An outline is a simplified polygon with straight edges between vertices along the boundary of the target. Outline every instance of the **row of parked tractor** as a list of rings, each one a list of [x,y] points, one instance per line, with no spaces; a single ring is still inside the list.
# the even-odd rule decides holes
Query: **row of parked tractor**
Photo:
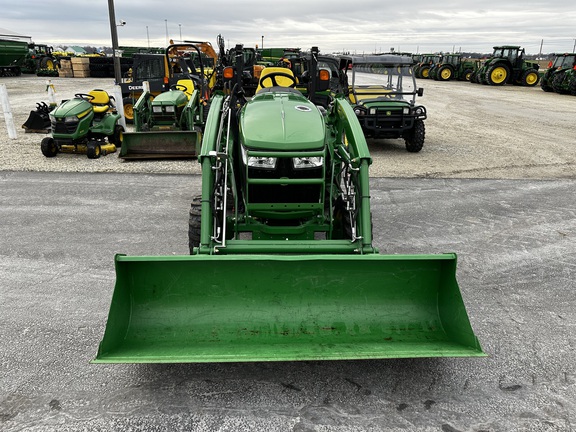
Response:
[[[558,93],[576,95],[576,53],[558,54],[550,61],[546,70],[542,71],[538,62],[525,60],[525,49],[518,46],[496,46],[491,56],[485,60],[465,58],[462,54],[424,54],[413,57],[415,61],[414,72],[417,78],[430,79],[441,81],[458,80],[481,84],[496,86],[511,84],[532,87],[540,83],[542,90],[549,92],[554,91]]]
[[[23,126],[29,130],[51,130],[51,136],[44,139],[41,146],[42,152],[46,157],[53,157],[60,153],[82,153],[93,159],[120,149],[119,157],[125,160],[134,159],[185,158],[198,156],[214,96],[241,92],[243,97],[251,98],[270,87],[286,87],[307,97],[323,110],[327,110],[336,97],[341,97],[351,106],[365,137],[403,139],[408,152],[419,152],[424,146],[426,108],[416,103],[416,98],[424,93],[416,86],[411,57],[391,55],[373,56],[343,56],[323,55],[298,49],[280,49],[264,52],[240,45],[225,51],[223,39],[218,38],[219,53],[207,42],[193,41],[169,45],[163,54],[151,53],[134,54],[130,78],[120,84],[123,98],[121,105],[126,122],[133,125],[133,131],[125,131],[120,124],[119,104],[104,91],[96,90],[80,93],[51,110],[44,104],[31,112],[28,120]],[[369,85],[357,78],[363,72],[374,72],[379,75]],[[312,79],[317,70],[322,72],[322,80]]]

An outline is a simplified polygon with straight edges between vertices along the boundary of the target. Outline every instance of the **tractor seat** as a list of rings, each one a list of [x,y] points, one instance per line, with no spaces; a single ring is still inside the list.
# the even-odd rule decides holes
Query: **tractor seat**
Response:
[[[350,102],[354,104],[360,103],[362,101],[372,100],[384,97],[390,97],[391,90],[381,86],[372,85],[372,86],[350,88],[349,97]]]
[[[186,95],[189,100],[191,96],[195,89],[194,82],[190,79],[182,79],[177,81],[177,85],[179,90],[184,92]]]
[[[111,103],[111,99],[107,92],[103,90],[97,89],[92,90],[88,93],[94,98],[90,102],[93,106],[94,112],[97,114],[102,114],[107,112],[110,108]]]
[[[268,75],[279,72],[290,75],[290,76],[294,76],[292,70],[284,67],[266,67],[261,71],[260,78],[261,82]],[[278,87],[282,87],[287,88],[295,82],[298,82],[295,77],[295,81],[291,81],[290,79],[285,77],[280,76],[275,78],[278,85]],[[255,92],[258,93],[262,89],[267,87],[261,87],[260,82]],[[270,84],[268,87],[273,87],[273,84],[269,78],[267,85],[269,82]]]

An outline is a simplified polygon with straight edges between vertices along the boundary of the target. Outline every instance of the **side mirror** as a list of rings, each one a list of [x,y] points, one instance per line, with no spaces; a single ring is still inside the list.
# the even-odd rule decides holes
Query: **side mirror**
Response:
[[[417,93],[418,96],[421,97],[423,96],[424,89],[422,88],[418,88]]]

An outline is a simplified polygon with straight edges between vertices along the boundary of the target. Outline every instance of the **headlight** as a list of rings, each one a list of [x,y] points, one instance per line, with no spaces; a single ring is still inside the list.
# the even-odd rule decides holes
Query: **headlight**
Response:
[[[418,116],[422,115],[424,111],[422,107],[419,107],[415,109],[415,114]]]
[[[162,107],[160,106],[153,106],[152,109],[154,113],[162,113]]]
[[[247,150],[242,146],[242,157],[243,163],[249,167],[264,169],[275,169],[276,165],[277,159],[272,157],[261,157],[247,156]]]
[[[408,115],[410,113],[410,109],[408,107],[404,107],[403,109],[403,113],[404,115]]]
[[[294,168],[296,169],[317,168],[323,166],[323,157],[297,157],[293,159]]]
[[[370,108],[369,113],[371,115],[376,115],[377,110],[375,109],[377,108]]]
[[[354,112],[357,116],[361,116],[365,114],[366,113],[365,109],[358,107],[357,106],[354,110]]]
[[[165,106],[165,109],[166,113],[174,113],[175,109],[176,108],[172,105],[167,105],[169,106]]]
[[[65,117],[64,120],[65,123],[69,123],[78,122],[79,120],[77,116],[67,116],[69,117]]]
[[[50,122],[55,123],[56,121],[56,117],[52,114],[50,112],[49,116]]]

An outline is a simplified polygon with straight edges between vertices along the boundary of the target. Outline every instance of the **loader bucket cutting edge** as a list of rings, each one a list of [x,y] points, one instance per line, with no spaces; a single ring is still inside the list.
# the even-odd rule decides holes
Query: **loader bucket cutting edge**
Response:
[[[104,336],[94,363],[153,363],[381,359],[390,358],[445,357],[476,357],[485,356],[471,327],[456,280],[456,258],[455,254],[433,255],[374,255],[353,256],[317,255],[313,256],[259,255],[131,257],[118,254],[115,259],[117,279]]]
[[[197,157],[200,147],[201,133],[194,131],[153,131],[151,132],[138,132],[124,133],[121,149],[119,157],[123,159],[151,159],[174,158],[186,158]]]

